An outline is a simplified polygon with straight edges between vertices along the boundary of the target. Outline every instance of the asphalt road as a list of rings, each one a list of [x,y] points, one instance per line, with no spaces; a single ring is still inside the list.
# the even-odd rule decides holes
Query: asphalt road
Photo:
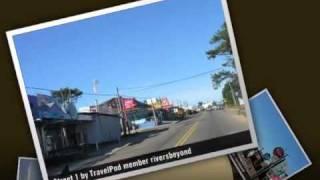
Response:
[[[234,114],[223,110],[217,111],[204,111],[190,117],[185,120],[165,126],[161,129],[157,129],[149,132],[146,132],[136,135],[130,139],[124,140],[129,142],[122,147],[119,147],[106,157],[94,162],[89,164],[92,166],[94,166],[118,160],[141,155],[144,154],[184,145],[190,144],[196,142],[211,139],[228,135],[243,131],[248,130],[248,121],[243,116]]]

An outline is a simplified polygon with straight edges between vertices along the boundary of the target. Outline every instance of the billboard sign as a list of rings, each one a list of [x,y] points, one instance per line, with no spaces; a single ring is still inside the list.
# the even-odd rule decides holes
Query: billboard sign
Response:
[[[124,110],[127,110],[135,108],[137,104],[136,103],[135,99],[133,98],[122,98],[122,102]]]

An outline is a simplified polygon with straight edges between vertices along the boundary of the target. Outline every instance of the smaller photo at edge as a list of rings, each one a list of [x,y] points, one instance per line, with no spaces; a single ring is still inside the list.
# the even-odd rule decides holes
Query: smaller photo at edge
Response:
[[[250,104],[257,134],[259,147],[257,148],[231,154],[229,157],[243,179],[262,180],[278,180],[287,179],[306,168],[312,164],[309,158],[302,147],[271,95],[267,89],[265,89],[250,99]]]

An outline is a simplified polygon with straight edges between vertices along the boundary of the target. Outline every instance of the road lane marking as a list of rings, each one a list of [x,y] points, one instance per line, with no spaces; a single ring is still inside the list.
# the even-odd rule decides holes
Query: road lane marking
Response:
[[[192,130],[190,130],[190,132],[188,134],[183,140],[180,145],[182,145],[186,143],[192,135],[196,129],[196,128],[198,124],[198,121],[194,126]]]
[[[196,126],[197,127],[199,122],[195,122],[187,131],[179,140],[176,144],[175,147],[183,145],[191,136],[194,132],[196,130]]]
[[[183,135],[178,141],[175,146],[175,147],[180,146],[182,141],[186,138],[193,128],[195,124],[193,124],[185,133],[184,135],[183,133]]]

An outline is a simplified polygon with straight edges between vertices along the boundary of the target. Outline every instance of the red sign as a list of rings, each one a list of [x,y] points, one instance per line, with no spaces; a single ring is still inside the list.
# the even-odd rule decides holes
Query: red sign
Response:
[[[166,98],[162,98],[161,100],[161,104],[162,108],[169,108],[170,107],[170,103],[168,99]]]
[[[124,110],[127,110],[135,108],[137,104],[136,103],[134,98],[122,98],[122,102]]]

